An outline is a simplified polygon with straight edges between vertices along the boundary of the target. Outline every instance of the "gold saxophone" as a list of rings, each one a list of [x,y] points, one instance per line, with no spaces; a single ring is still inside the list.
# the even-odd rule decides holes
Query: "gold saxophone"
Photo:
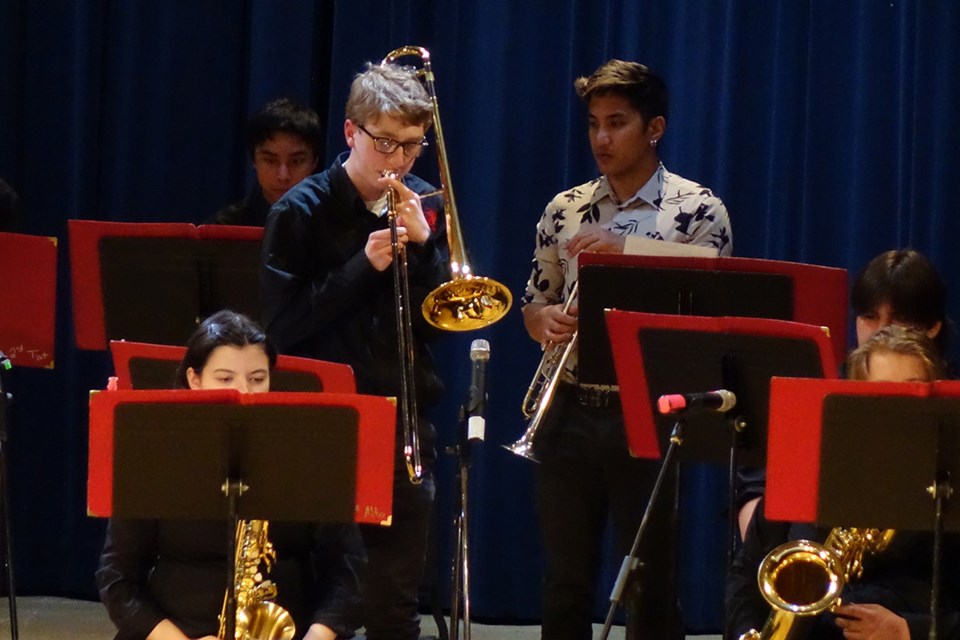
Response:
[[[276,553],[268,537],[269,520],[239,520],[236,531],[235,578],[236,615],[235,640],[291,640],[295,633],[295,625],[289,611],[273,602],[277,594],[276,584],[263,578],[276,559]],[[226,640],[227,631],[226,616],[228,593],[225,593],[220,619],[218,638]]]
[[[762,594],[773,609],[761,631],[753,629],[741,635],[739,640],[798,640],[805,637],[815,616],[826,611],[834,611],[840,604],[840,595],[847,582],[862,576],[864,555],[880,553],[888,547],[895,534],[894,529],[833,528],[823,545],[806,540],[800,540],[783,544],[772,550],[764,559],[758,571],[758,584]]]

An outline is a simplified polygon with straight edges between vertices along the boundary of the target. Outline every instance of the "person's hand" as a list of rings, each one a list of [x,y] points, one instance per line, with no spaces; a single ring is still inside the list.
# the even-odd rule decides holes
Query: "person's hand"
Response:
[[[364,250],[365,254],[373,267],[378,271],[383,271],[389,267],[393,260],[393,253],[390,229],[383,229],[372,232],[368,237]],[[409,239],[406,229],[398,225],[397,229],[398,243],[399,247],[403,247]]]
[[[386,187],[392,187],[396,193],[396,203],[397,225],[406,228],[410,241],[422,245],[428,240],[431,232],[423,212],[419,195],[410,189],[397,178],[383,176],[378,181]]]
[[[310,627],[305,635],[304,634],[303,640],[336,640],[336,634],[333,630],[326,626],[318,623],[314,623]]]
[[[595,227],[580,231],[572,237],[567,246],[567,251],[570,257],[574,257],[583,251],[611,253],[623,253],[626,238],[603,228]]]
[[[910,635],[906,620],[887,609],[877,604],[850,604],[839,607],[836,612],[836,624],[843,632],[844,637],[849,640],[910,640]]]
[[[563,310],[563,304],[543,305],[531,315],[530,320],[527,324],[528,331],[533,339],[544,345],[548,343],[560,344],[568,342],[578,327],[577,313],[578,309],[574,303],[566,314]]]

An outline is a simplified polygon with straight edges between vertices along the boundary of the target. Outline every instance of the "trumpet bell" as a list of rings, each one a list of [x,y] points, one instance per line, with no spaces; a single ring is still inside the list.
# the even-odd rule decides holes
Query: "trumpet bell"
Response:
[[[491,278],[479,276],[468,276],[449,281],[435,289],[424,300],[422,309],[424,317],[428,323],[437,328],[449,331],[471,331],[491,325],[506,315],[512,304],[512,295],[507,287]]]
[[[507,451],[536,463],[540,463],[540,460],[533,451],[533,443],[524,439],[523,439],[508,445],[506,444],[502,445]]]

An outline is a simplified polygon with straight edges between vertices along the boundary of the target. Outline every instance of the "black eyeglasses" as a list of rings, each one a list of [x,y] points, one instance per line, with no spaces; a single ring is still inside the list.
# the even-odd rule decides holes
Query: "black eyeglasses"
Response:
[[[371,138],[377,151],[386,154],[392,154],[398,147],[402,147],[403,153],[406,157],[413,158],[418,157],[421,153],[424,147],[429,146],[426,139],[416,142],[401,142],[391,138],[376,136],[369,132],[363,125],[357,124],[358,128]]]

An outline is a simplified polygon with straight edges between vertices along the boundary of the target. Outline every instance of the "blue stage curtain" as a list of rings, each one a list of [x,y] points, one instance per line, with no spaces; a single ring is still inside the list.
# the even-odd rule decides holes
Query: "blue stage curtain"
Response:
[[[909,245],[929,255],[950,282],[960,266],[960,219],[950,212],[960,198],[959,89],[953,77],[960,64],[960,6],[949,0],[810,0],[556,0],[549,3],[509,0],[217,0],[189,1],[3,0],[0,4],[0,174],[21,194],[26,210],[24,232],[61,238],[57,368],[53,371],[17,370],[9,448],[17,575],[23,593],[94,596],[92,574],[102,536],[102,523],[85,517],[86,391],[103,386],[110,369],[105,356],[73,348],[65,223],[70,218],[128,221],[201,221],[224,204],[242,196],[253,178],[241,135],[246,115],[273,96],[288,95],[316,107],[327,127],[324,164],[343,148],[343,106],[352,75],[398,46],[417,43],[430,49],[463,229],[475,271],[506,283],[518,298],[527,278],[537,218],[552,194],[596,175],[587,140],[585,112],[572,91],[572,80],[613,57],[641,60],[663,75],[671,90],[671,113],[661,152],[668,169],[711,186],[727,203],[735,228],[735,255],[821,264],[857,270],[879,251]],[[470,339],[489,338],[492,352],[487,443],[477,448],[473,471],[472,610],[477,618],[536,621],[539,612],[540,550],[533,510],[532,467],[498,447],[517,438],[525,427],[517,408],[541,353],[524,332],[518,309],[499,324],[471,336],[453,335],[438,347],[449,393],[434,415],[447,443],[454,442],[458,408],[466,392]],[[689,469],[684,492],[684,606],[691,629],[716,630],[721,626],[725,503],[725,475],[716,469]],[[448,574],[451,460],[445,460],[439,494],[442,572]],[[605,613],[611,568],[598,595],[598,615]],[[435,181],[433,159],[425,156],[416,170]],[[956,316],[960,295],[954,290],[950,308]]]

